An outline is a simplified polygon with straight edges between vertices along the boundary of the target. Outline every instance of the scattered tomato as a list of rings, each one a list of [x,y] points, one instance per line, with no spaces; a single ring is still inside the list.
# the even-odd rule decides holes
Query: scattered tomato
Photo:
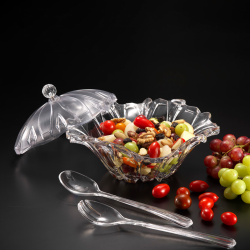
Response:
[[[142,129],[145,129],[145,127],[150,127],[154,128],[155,127],[153,123],[146,118],[139,116],[137,116],[134,121],[134,125]]]
[[[169,185],[167,184],[158,184],[158,185],[154,187],[152,191],[152,195],[156,198],[162,198],[164,197],[169,193],[170,189]]]
[[[126,126],[124,123],[117,123],[116,125],[116,129],[119,129],[123,131],[124,133]]]
[[[192,182],[191,182],[189,186],[189,189],[194,192],[203,192],[210,186],[207,183],[201,180],[197,180]]]
[[[190,192],[188,188],[184,187],[181,187],[177,189],[176,194],[176,195],[181,194],[185,194],[189,196],[190,196]]]
[[[201,210],[201,218],[206,221],[211,221],[213,219],[214,215],[214,214],[211,208],[206,208],[208,207],[204,208]]]
[[[106,121],[102,123],[101,122],[100,128],[103,132],[104,134],[108,135],[112,134],[112,133],[116,128],[116,126],[114,122],[110,120],[108,120]]]
[[[222,214],[221,217],[222,222],[227,225],[231,226],[237,223],[237,217],[234,213],[230,212],[226,212]]]
[[[213,199],[214,203],[220,198],[214,193],[212,192],[207,192],[205,193],[204,193],[200,195],[199,196],[199,200],[203,199],[204,198],[208,198],[206,197]]]
[[[191,206],[192,202],[191,198],[189,198],[191,197],[185,194],[178,194],[175,198],[174,202],[176,207],[179,209],[187,209]]]
[[[207,197],[202,199],[199,201],[199,208],[201,209],[208,208],[212,208],[214,206],[214,202],[213,199]]]
[[[155,142],[154,142],[150,145],[148,149],[148,153],[151,159],[152,158],[158,158],[160,155],[160,145],[157,141]]]

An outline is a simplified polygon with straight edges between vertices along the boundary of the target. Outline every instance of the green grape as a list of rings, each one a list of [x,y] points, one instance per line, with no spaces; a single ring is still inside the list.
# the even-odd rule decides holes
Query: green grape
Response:
[[[243,201],[244,202],[248,204],[250,204],[250,191],[245,191],[241,196],[241,198]]]
[[[237,164],[236,164],[234,168],[238,173],[239,177],[243,178],[244,176],[248,175],[247,166],[243,165],[245,164],[239,163]]]
[[[117,132],[124,133],[122,130],[118,129],[117,129],[113,131],[112,134],[117,133]]]
[[[170,124],[168,122],[164,121],[160,123],[163,124],[167,127],[170,128]]]
[[[250,190],[250,175],[248,175],[244,177],[243,180],[244,181],[246,185],[246,189],[249,190]]]
[[[250,166],[248,166],[247,169],[248,174],[250,175]]]
[[[225,181],[222,177],[221,177],[219,181],[221,185],[221,186],[226,187],[230,187],[232,183],[232,182]]]
[[[238,195],[232,192],[231,188],[229,187],[227,187],[224,191],[224,197],[227,199],[231,199],[229,200],[235,199]]]
[[[169,163],[173,165],[174,165],[178,163],[178,157],[176,157]]]
[[[227,168],[221,168],[219,172],[218,173],[218,177],[221,178],[223,173],[227,170],[229,169]]]
[[[232,183],[231,188],[231,189],[234,193],[239,195],[245,192],[246,188],[246,185],[244,181],[242,180],[236,180]]]
[[[238,177],[238,172],[236,170],[232,169],[227,169],[229,170],[224,171],[222,175],[222,177],[225,181],[230,182],[231,182],[235,181]]]
[[[178,124],[175,128],[175,132],[178,136],[182,136],[180,135],[185,131],[189,131],[188,126],[186,124],[182,123],[180,124]]]
[[[123,146],[130,150],[137,153],[139,152],[139,148],[138,147],[135,143],[129,142],[127,143]]]
[[[250,155],[248,155],[244,157],[242,163],[247,166],[250,166]]]

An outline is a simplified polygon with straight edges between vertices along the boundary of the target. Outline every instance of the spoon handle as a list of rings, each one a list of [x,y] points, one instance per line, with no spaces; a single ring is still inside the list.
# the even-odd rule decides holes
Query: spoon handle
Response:
[[[182,227],[188,227],[192,225],[194,223],[193,222],[190,218],[162,209],[152,206],[138,202],[127,199],[117,196],[107,193],[100,191],[101,192],[97,194],[100,196],[105,197],[110,199],[115,200],[120,202],[146,211],[162,218],[170,221]]]
[[[193,231],[187,229],[183,229],[166,225],[162,226],[144,222],[128,219],[126,217],[126,224],[134,225],[156,230],[171,233],[178,235],[184,236],[190,238],[195,239],[209,243],[211,243],[228,249],[232,248],[236,245],[236,241],[233,239],[228,237],[212,235],[199,232]]]

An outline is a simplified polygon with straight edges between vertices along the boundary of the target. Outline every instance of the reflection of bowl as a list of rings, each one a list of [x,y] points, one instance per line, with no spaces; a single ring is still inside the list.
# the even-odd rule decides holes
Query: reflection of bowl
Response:
[[[187,106],[185,100],[180,99],[176,99],[169,101],[162,99],[157,99],[153,101],[148,97],[143,103],[139,104],[132,103],[122,104],[115,103],[108,112],[99,115],[94,119],[88,123],[71,129],[67,131],[67,137],[71,143],[78,143],[86,146],[97,155],[111,174],[111,175],[120,180],[124,179],[126,182],[135,183],[140,179],[143,181],[150,181],[155,179],[159,181],[172,175],[179,167],[189,152],[197,145],[201,142],[205,143],[207,138],[207,137],[218,134],[220,130],[219,126],[211,122],[211,114],[207,112],[201,113],[197,107]],[[109,142],[101,141],[96,138],[103,134],[99,128],[99,124],[105,120],[111,119],[117,117],[125,117],[132,121],[140,114],[144,114],[147,118],[165,116],[167,121],[171,121],[180,119],[184,119],[194,127],[194,132],[195,136],[181,145],[179,148],[167,156],[160,158],[148,158],[137,154],[120,145]],[[120,153],[123,153],[137,163],[137,168],[133,168],[123,164]],[[141,170],[144,163],[156,163],[156,167],[151,172],[146,175],[145,176]]]

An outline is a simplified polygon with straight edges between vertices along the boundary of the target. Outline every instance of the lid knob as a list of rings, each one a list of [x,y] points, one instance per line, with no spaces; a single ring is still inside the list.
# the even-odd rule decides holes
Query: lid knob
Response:
[[[53,99],[55,96],[57,92],[57,90],[55,86],[51,84],[48,84],[44,86],[42,90],[43,95],[47,98],[49,98]]]

